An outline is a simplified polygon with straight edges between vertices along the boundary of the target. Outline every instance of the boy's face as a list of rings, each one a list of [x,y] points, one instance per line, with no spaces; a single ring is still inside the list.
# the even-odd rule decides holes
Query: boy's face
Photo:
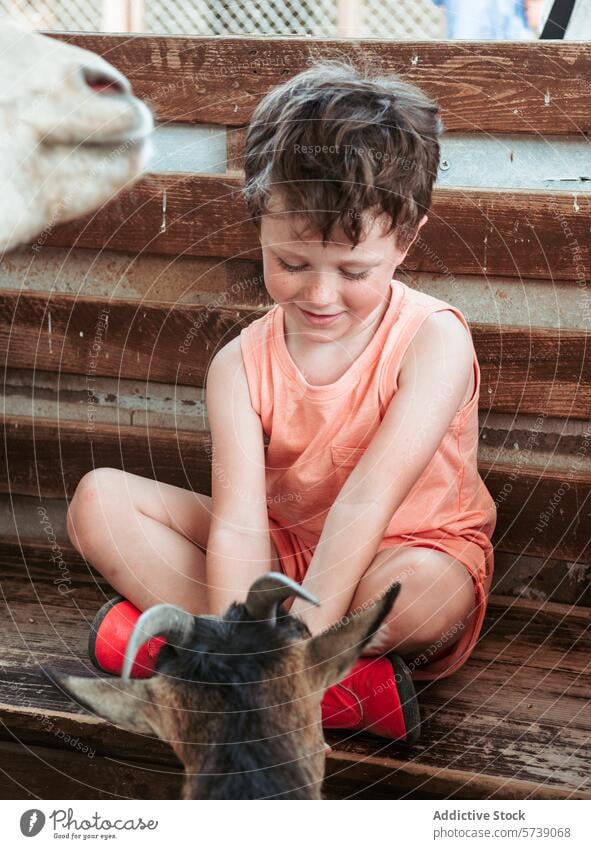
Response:
[[[366,217],[366,238],[353,249],[343,232],[336,231],[332,236],[332,240],[323,247],[320,235],[302,235],[297,229],[299,223],[294,216],[282,213],[280,204],[270,206],[270,213],[262,217],[260,235],[263,257],[265,286],[273,301],[282,305],[289,325],[287,329],[312,340],[334,341],[343,339],[363,328],[379,324],[387,304],[390,282],[396,269],[403,260],[410,246],[403,250],[397,247],[394,233],[384,237],[384,220]],[[303,311],[325,316],[335,315],[335,319],[322,323],[308,318]],[[419,225],[419,230],[427,220],[426,214]]]

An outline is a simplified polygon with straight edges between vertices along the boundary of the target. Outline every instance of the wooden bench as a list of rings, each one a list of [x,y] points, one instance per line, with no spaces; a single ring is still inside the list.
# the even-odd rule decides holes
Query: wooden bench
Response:
[[[239,193],[244,129],[257,102],[268,89],[322,56],[371,54],[380,66],[420,85],[440,102],[445,126],[442,169],[428,223],[396,276],[419,289],[458,305],[470,323],[482,371],[479,469],[498,506],[495,583],[482,636],[470,661],[452,678],[419,686],[424,721],[422,742],[410,749],[370,735],[331,733],[326,786],[327,796],[442,798],[589,798],[589,704],[591,517],[591,359],[588,342],[591,313],[589,224],[591,197],[581,158],[590,130],[591,45],[582,43],[406,42],[265,38],[187,38],[61,34],[57,36],[101,53],[130,78],[137,94],[152,104],[159,122],[157,170],[89,219],[48,231],[31,246],[5,258],[0,275],[1,345],[6,366],[0,540],[3,601],[0,647],[0,796],[7,798],[177,798],[181,767],[163,743],[124,732],[85,712],[43,679],[38,663],[91,674],[85,646],[91,617],[112,588],[72,549],[65,531],[66,506],[81,476],[92,467],[113,466],[209,494],[210,490],[209,437],[202,388],[213,352],[271,306],[264,287],[258,242]]]

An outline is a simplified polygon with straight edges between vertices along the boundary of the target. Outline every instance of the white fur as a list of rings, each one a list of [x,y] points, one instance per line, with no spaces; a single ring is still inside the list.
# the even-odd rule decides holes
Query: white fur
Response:
[[[124,77],[103,59],[92,53],[2,21],[0,25],[0,224],[0,251],[9,250],[50,230],[55,224],[73,219],[97,209],[123,188],[131,184],[144,170],[152,150],[149,136],[153,128],[153,118],[148,108],[131,94],[130,85]],[[82,70],[117,81],[124,92],[94,92],[87,83]]]

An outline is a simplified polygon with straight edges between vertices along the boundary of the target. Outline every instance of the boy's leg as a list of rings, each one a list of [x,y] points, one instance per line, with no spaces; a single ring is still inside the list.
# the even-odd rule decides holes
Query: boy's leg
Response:
[[[369,602],[378,597],[397,579],[402,585],[393,610],[364,651],[363,655],[387,655],[360,658],[349,675],[325,694],[322,704],[323,723],[325,727],[362,728],[384,736],[413,743],[420,737],[420,712],[411,673],[417,654],[428,649],[431,660],[443,653],[457,640],[476,610],[476,591],[467,567],[451,555],[428,548],[398,546],[379,552],[357,587],[351,605],[351,610],[363,609]]]
[[[141,610],[158,603],[176,604],[195,614],[206,613],[205,557],[213,499],[208,496],[113,468],[100,468],[87,473],[79,482],[68,511],[68,533],[77,550],[102,574],[117,591]],[[276,559],[276,552],[271,542],[272,552]]]
[[[429,658],[433,659],[443,653],[462,636],[476,612],[476,594],[473,580],[465,565],[449,554],[429,548],[398,546],[379,552],[359,583],[351,604],[351,610],[366,606],[369,601],[377,597],[396,580],[400,581],[401,589],[392,612],[368,647],[368,651],[394,651],[408,659],[430,648]]]

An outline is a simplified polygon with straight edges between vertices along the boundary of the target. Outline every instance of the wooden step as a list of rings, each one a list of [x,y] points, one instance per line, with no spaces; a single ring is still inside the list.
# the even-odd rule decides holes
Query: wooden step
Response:
[[[63,421],[10,417],[3,420],[2,456],[0,460],[0,492],[61,498],[71,498],[81,477],[91,469],[103,466],[121,468],[123,458],[126,471],[209,495],[211,482],[211,447],[209,433],[179,432],[172,429]],[[513,465],[479,463],[480,473],[498,508],[497,526],[493,535],[493,544],[501,550],[518,554],[567,559],[583,563],[590,562],[591,540],[588,530],[591,517],[591,476],[582,458],[575,458],[569,470],[528,468],[518,462]]]
[[[149,382],[173,384],[182,394],[182,385],[204,387],[208,368],[215,353],[268,310],[229,304],[223,307],[151,302],[40,292],[0,291],[0,352],[6,367],[31,369],[31,386],[38,369],[86,376],[90,394],[97,376],[122,377]],[[480,410],[587,419],[591,408],[591,355],[585,330],[472,323],[471,331],[481,371]]]
[[[591,75],[591,50],[586,42],[471,42],[362,39],[339,39],[304,37],[227,37],[78,33],[46,33],[52,36],[98,53],[128,77],[137,96],[148,101],[159,120],[239,126],[247,124],[259,100],[268,90],[308,67],[320,55],[324,58],[361,57],[383,74],[394,73],[418,85],[439,102],[446,131],[541,133],[571,134],[588,131],[591,127],[588,105],[588,81]]]
[[[539,604],[503,596],[492,596],[482,636],[469,662],[451,678],[418,684],[423,717],[423,738],[411,749],[364,733],[332,732],[328,738],[333,749],[327,760],[327,787],[349,787],[348,795],[384,798],[423,795],[442,798],[591,798],[587,750],[591,728],[590,687],[591,610],[553,603]],[[4,608],[0,630],[0,750],[11,765],[12,783],[28,776],[36,761],[41,765],[34,778],[34,793],[41,798],[55,798],[56,780],[62,793],[78,798],[167,798],[177,794],[180,766],[163,742],[121,731],[102,719],[91,716],[57,689],[40,673],[39,665],[80,674],[95,674],[88,660],[86,647],[90,621],[101,603],[113,593],[109,588],[72,576],[71,592],[65,595],[37,570],[26,580],[19,568],[2,568]],[[12,770],[20,753],[27,758],[21,772]]]
[[[448,271],[457,274],[499,275],[557,280],[578,280],[579,269],[590,267],[591,254],[586,223],[591,211],[591,194],[553,190],[543,191],[455,187],[435,187],[428,220],[404,261],[404,269],[441,273],[442,256]],[[242,196],[243,177],[224,174],[153,174],[148,174],[95,213],[72,223],[57,226],[41,236],[35,245],[102,249],[171,255],[176,258],[191,256],[259,260],[262,256],[260,242]],[[557,221],[569,236],[568,242],[557,229]],[[552,257],[548,257],[547,246],[552,245]]]

